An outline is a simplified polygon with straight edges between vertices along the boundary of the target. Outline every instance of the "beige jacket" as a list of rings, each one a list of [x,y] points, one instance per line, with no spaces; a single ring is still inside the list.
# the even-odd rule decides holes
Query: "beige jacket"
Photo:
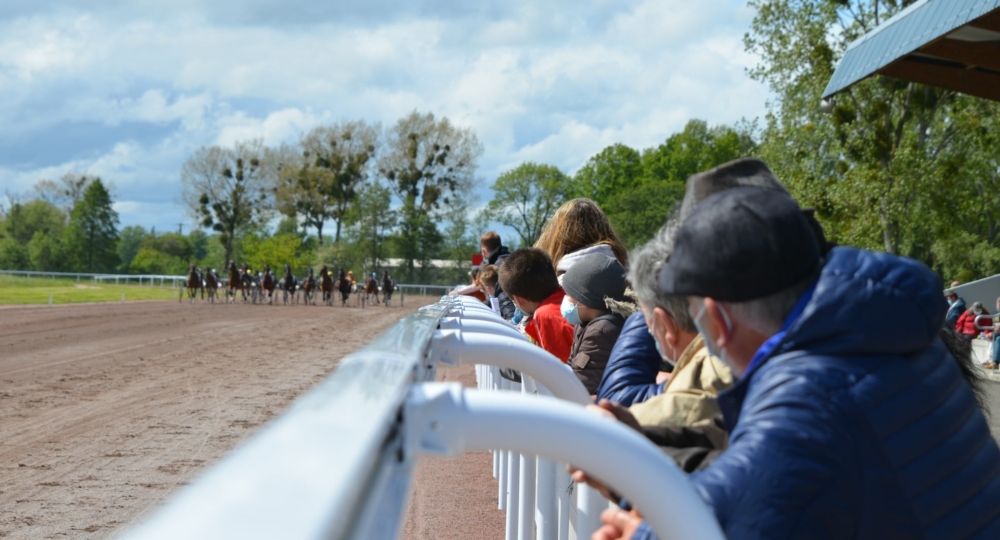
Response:
[[[732,373],[721,361],[709,354],[700,335],[691,342],[678,359],[670,379],[667,383],[663,393],[643,402],[631,406],[630,410],[642,426],[688,426],[706,422],[720,412],[717,402],[718,393],[731,387],[734,382]]]

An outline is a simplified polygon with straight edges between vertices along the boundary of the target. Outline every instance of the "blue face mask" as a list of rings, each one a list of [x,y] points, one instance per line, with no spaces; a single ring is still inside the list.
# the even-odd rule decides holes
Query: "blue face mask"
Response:
[[[739,379],[739,372],[729,359],[725,348],[718,350],[716,348],[716,343],[703,329],[699,322],[704,316],[706,308],[703,300],[701,308],[693,318],[694,325],[703,339],[707,350],[713,356],[717,357],[732,371],[734,378]],[[732,332],[732,325],[728,315],[724,309],[720,306],[720,310],[727,328],[727,331]]]
[[[516,307],[514,314],[511,320],[512,323],[516,325],[520,324],[520,323],[527,314],[522,310],[518,307]]]
[[[655,348],[661,359],[666,362],[672,366],[676,366],[676,362],[665,354],[658,340],[656,340],[653,330],[651,328],[647,328],[647,330],[650,335],[654,340]]]
[[[568,297],[564,297],[560,309],[563,316],[569,323],[575,326],[582,324],[578,312],[578,306],[571,302]]]

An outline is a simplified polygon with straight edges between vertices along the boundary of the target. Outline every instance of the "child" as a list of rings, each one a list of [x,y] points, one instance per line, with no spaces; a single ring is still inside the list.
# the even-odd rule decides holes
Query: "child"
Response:
[[[625,318],[608,307],[606,300],[626,302],[625,291],[627,286],[625,269],[616,259],[600,253],[593,253],[583,257],[564,274],[562,281],[565,294],[561,310],[568,322],[575,325],[575,334],[569,361],[571,367],[592,396],[596,394],[611,353],[625,323]]]
[[[499,277],[497,266],[493,265],[487,265],[481,269],[479,277],[480,283],[484,292],[491,298],[496,298],[499,308],[499,313],[503,319],[510,321],[513,317],[516,309],[513,303],[507,294],[501,289],[497,287]]]
[[[518,308],[530,316],[531,320],[525,326],[524,331],[534,342],[563,362],[567,362],[573,340],[573,327],[561,316],[560,308],[564,293],[558,282],[550,257],[544,251],[534,248],[523,248],[512,253],[499,268],[499,282],[503,290]]]

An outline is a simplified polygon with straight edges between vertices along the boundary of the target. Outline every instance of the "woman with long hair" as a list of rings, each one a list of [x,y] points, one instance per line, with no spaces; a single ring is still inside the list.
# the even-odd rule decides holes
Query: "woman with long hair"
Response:
[[[540,236],[534,247],[541,249],[549,254],[558,275],[562,275],[579,259],[591,253],[602,253],[619,261],[623,266],[628,267],[628,258],[627,251],[605,214],[594,201],[586,198],[578,198],[567,202],[558,208]]]

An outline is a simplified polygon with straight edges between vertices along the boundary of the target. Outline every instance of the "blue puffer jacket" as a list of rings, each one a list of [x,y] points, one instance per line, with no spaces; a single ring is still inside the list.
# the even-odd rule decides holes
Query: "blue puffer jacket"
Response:
[[[660,357],[655,346],[655,339],[650,335],[642,313],[638,312],[628,317],[618,339],[613,348],[606,368],[597,391],[597,402],[604,398],[627,407],[644,401],[663,392],[663,385],[655,383],[660,367]]]
[[[696,489],[713,509],[728,538],[861,538],[1000,539],[1000,453],[967,383],[938,337],[946,312],[939,279],[924,266],[912,260],[849,248],[835,248],[829,255],[811,299],[764,362],[718,399],[731,432],[729,448],[705,470],[690,475]]]

